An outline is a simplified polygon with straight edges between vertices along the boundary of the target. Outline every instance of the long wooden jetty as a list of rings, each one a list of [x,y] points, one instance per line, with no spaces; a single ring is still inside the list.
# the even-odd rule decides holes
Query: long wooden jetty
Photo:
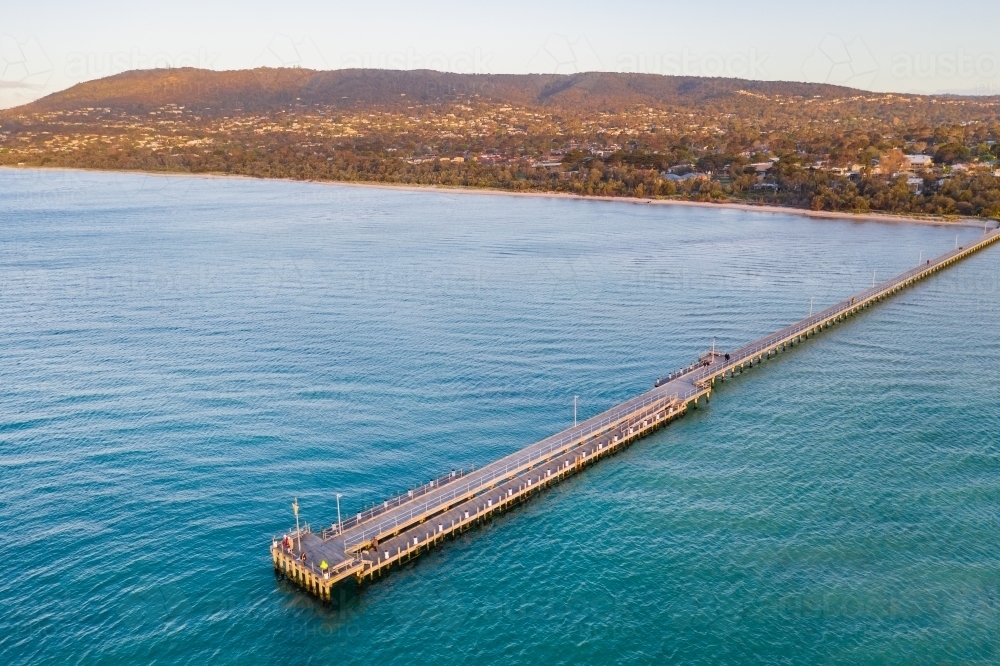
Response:
[[[470,471],[455,471],[316,532],[307,525],[272,539],[270,548],[274,567],[281,574],[321,599],[330,600],[333,587],[346,580],[369,581],[456,535],[520,503],[591,464],[618,451],[676,419],[710,398],[715,381],[724,381],[913,284],[1000,240],[1000,228],[974,241],[883,282],[745,346],[727,353],[713,350],[688,367],[661,378],[651,390],[484,467]]]

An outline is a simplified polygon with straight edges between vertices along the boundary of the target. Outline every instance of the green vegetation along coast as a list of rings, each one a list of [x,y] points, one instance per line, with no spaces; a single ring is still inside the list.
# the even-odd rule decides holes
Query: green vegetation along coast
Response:
[[[81,84],[26,105],[0,112],[0,165],[153,171],[445,187],[789,207],[829,213],[885,214],[921,218],[1000,218],[1000,98],[873,93],[830,85],[609,73],[570,75],[463,75],[428,71],[263,69],[222,72],[193,69],[139,70]]]

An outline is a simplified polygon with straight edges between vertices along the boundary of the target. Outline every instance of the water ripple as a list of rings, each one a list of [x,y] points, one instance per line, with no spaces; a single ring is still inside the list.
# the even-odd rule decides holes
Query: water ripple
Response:
[[[1000,411],[1000,292],[997,250],[985,252],[717,388],[710,406],[376,584],[326,607],[273,576],[266,549],[270,536],[289,528],[292,496],[314,527],[335,520],[337,491],[348,513],[458,466],[480,465],[571,424],[574,395],[584,418],[649,387],[657,376],[687,363],[711,345],[732,348],[869,285],[873,270],[886,277],[953,246],[954,229],[816,220],[734,211],[364,189],[300,183],[0,170],[0,521],[2,557],[0,647],[5,663],[422,663],[460,659],[482,663],[997,663],[1000,610]]]

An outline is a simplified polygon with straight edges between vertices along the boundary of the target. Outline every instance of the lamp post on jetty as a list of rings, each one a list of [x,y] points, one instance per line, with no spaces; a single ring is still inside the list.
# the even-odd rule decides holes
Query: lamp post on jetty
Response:
[[[577,404],[578,396],[574,396],[574,428],[577,424]]]
[[[297,502],[297,498],[294,499],[292,506],[293,510],[296,520],[296,535],[298,542],[298,548],[301,552],[301,535],[299,525],[299,506]]]
[[[336,493],[337,508],[338,522],[338,534],[342,533],[342,524],[340,506],[340,499],[343,495],[339,493]]]

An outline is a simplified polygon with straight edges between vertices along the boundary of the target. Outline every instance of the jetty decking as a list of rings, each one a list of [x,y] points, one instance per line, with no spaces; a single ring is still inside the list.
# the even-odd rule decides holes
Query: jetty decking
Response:
[[[386,501],[317,533],[307,525],[271,542],[271,555],[276,570],[314,595],[329,601],[332,588],[343,581],[372,579],[449,538],[513,506],[604,457],[609,456],[677,418],[710,397],[715,380],[724,380],[888,297],[906,287],[1000,240],[1000,228],[969,244],[942,255],[732,352],[709,352],[692,365],[658,380],[654,389],[475,471],[454,471],[419,488]]]

